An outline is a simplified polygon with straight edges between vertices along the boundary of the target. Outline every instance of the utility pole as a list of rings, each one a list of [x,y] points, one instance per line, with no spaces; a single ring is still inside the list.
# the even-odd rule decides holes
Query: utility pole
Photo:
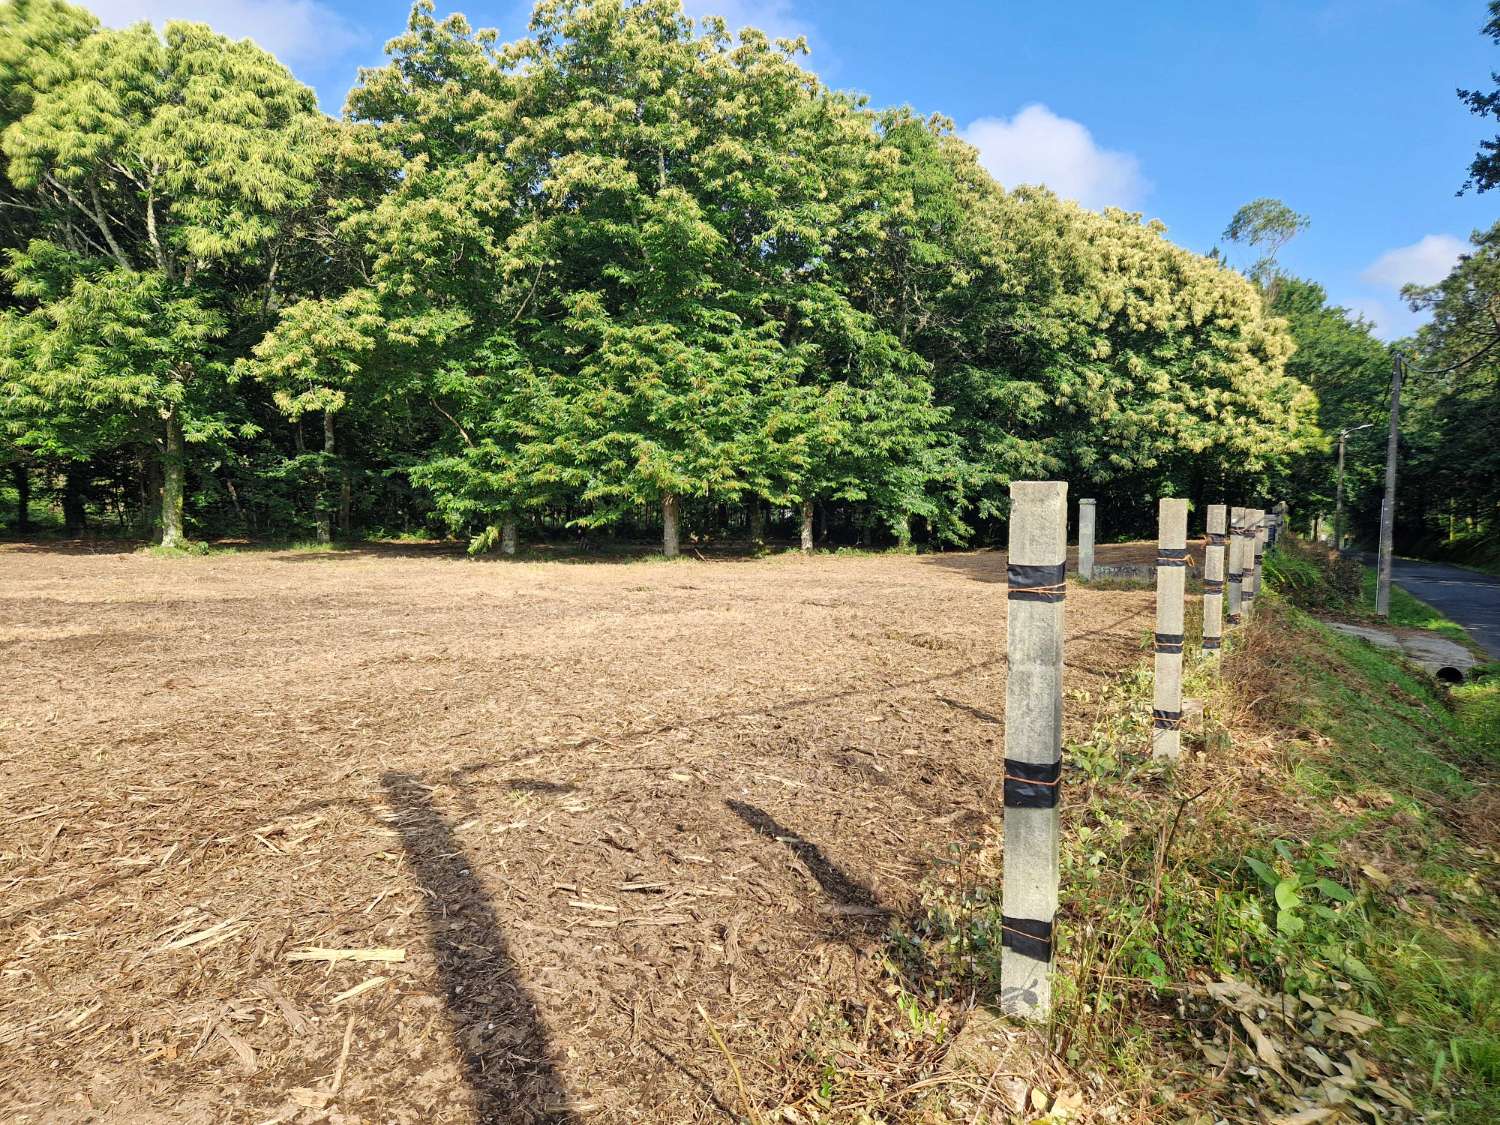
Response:
[[[1384,498],[1382,504],[1376,594],[1376,612],[1378,616],[1389,617],[1398,451],[1400,397],[1402,384],[1404,361],[1400,353],[1393,353],[1393,369]]]
[[[1359,426],[1342,429],[1338,436],[1338,451],[1336,497],[1336,506],[1334,522],[1335,551],[1343,552],[1344,523],[1343,512],[1345,454],[1346,440],[1351,433],[1371,427],[1374,423],[1366,423]]]

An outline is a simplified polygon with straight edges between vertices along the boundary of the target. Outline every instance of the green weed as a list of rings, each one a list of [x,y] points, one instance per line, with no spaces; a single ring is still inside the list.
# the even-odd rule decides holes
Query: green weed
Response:
[[[206,542],[189,540],[177,546],[150,545],[138,549],[136,553],[158,558],[172,558],[176,559],[202,557],[230,553],[233,549],[222,548]]]
[[[1417,598],[1393,582],[1390,589],[1390,612],[1388,622],[1392,626],[1430,630],[1465,646],[1471,643],[1467,633],[1458,625],[1433,607]],[[1361,609],[1367,614],[1374,614],[1377,578],[1376,571],[1369,567],[1362,567]]]

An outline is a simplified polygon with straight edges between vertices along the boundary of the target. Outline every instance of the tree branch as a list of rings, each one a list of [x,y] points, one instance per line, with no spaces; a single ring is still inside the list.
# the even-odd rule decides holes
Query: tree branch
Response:
[[[45,177],[45,181],[64,196],[71,205],[92,221],[102,234],[111,254],[121,266],[127,269],[133,268],[128,258],[114,237],[102,212],[98,197],[97,189],[94,185],[90,186],[91,196],[96,209],[92,209],[70,189],[49,172]]]
[[[429,401],[434,408],[455,427],[468,445],[472,448],[476,445],[465,428],[461,425],[439,404],[435,398],[430,397]]]

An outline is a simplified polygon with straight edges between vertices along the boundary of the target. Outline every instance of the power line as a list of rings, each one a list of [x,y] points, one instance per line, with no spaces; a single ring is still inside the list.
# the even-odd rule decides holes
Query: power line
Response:
[[[1439,375],[1446,374],[1465,366],[1483,356],[1500,344],[1500,335],[1498,335],[1477,352],[1444,368],[1432,369],[1421,367],[1412,363],[1405,353],[1398,351],[1394,353],[1400,357],[1403,364],[1410,370],[1426,375]]]

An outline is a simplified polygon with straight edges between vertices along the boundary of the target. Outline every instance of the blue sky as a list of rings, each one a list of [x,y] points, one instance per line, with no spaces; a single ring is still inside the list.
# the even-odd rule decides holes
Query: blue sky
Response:
[[[1002,183],[1041,182],[1092,207],[1116,203],[1164,220],[1174,240],[1206,253],[1238,206],[1258,196],[1277,196],[1310,217],[1313,224],[1281,256],[1288,269],[1322,282],[1335,300],[1366,313],[1389,338],[1417,323],[1398,297],[1400,283],[1440,279],[1470,234],[1500,218],[1500,194],[1454,196],[1485,127],[1457,102],[1455,86],[1486,86],[1490,70],[1500,70],[1500,51],[1478,33],[1486,15],[1483,0],[1149,0],[1138,4],[1087,0],[686,0],[691,14],[715,13],[780,34],[806,34],[813,52],[807,64],[832,85],[866,92],[877,105],[905,103],[952,117]],[[109,24],[178,18],[204,19],[226,34],[256,38],[317,90],[325,110],[337,113],[359,65],[379,65],[384,42],[402,29],[410,5],[398,0],[98,0],[90,6]],[[524,33],[530,5],[517,0],[444,4],[512,38]]]

